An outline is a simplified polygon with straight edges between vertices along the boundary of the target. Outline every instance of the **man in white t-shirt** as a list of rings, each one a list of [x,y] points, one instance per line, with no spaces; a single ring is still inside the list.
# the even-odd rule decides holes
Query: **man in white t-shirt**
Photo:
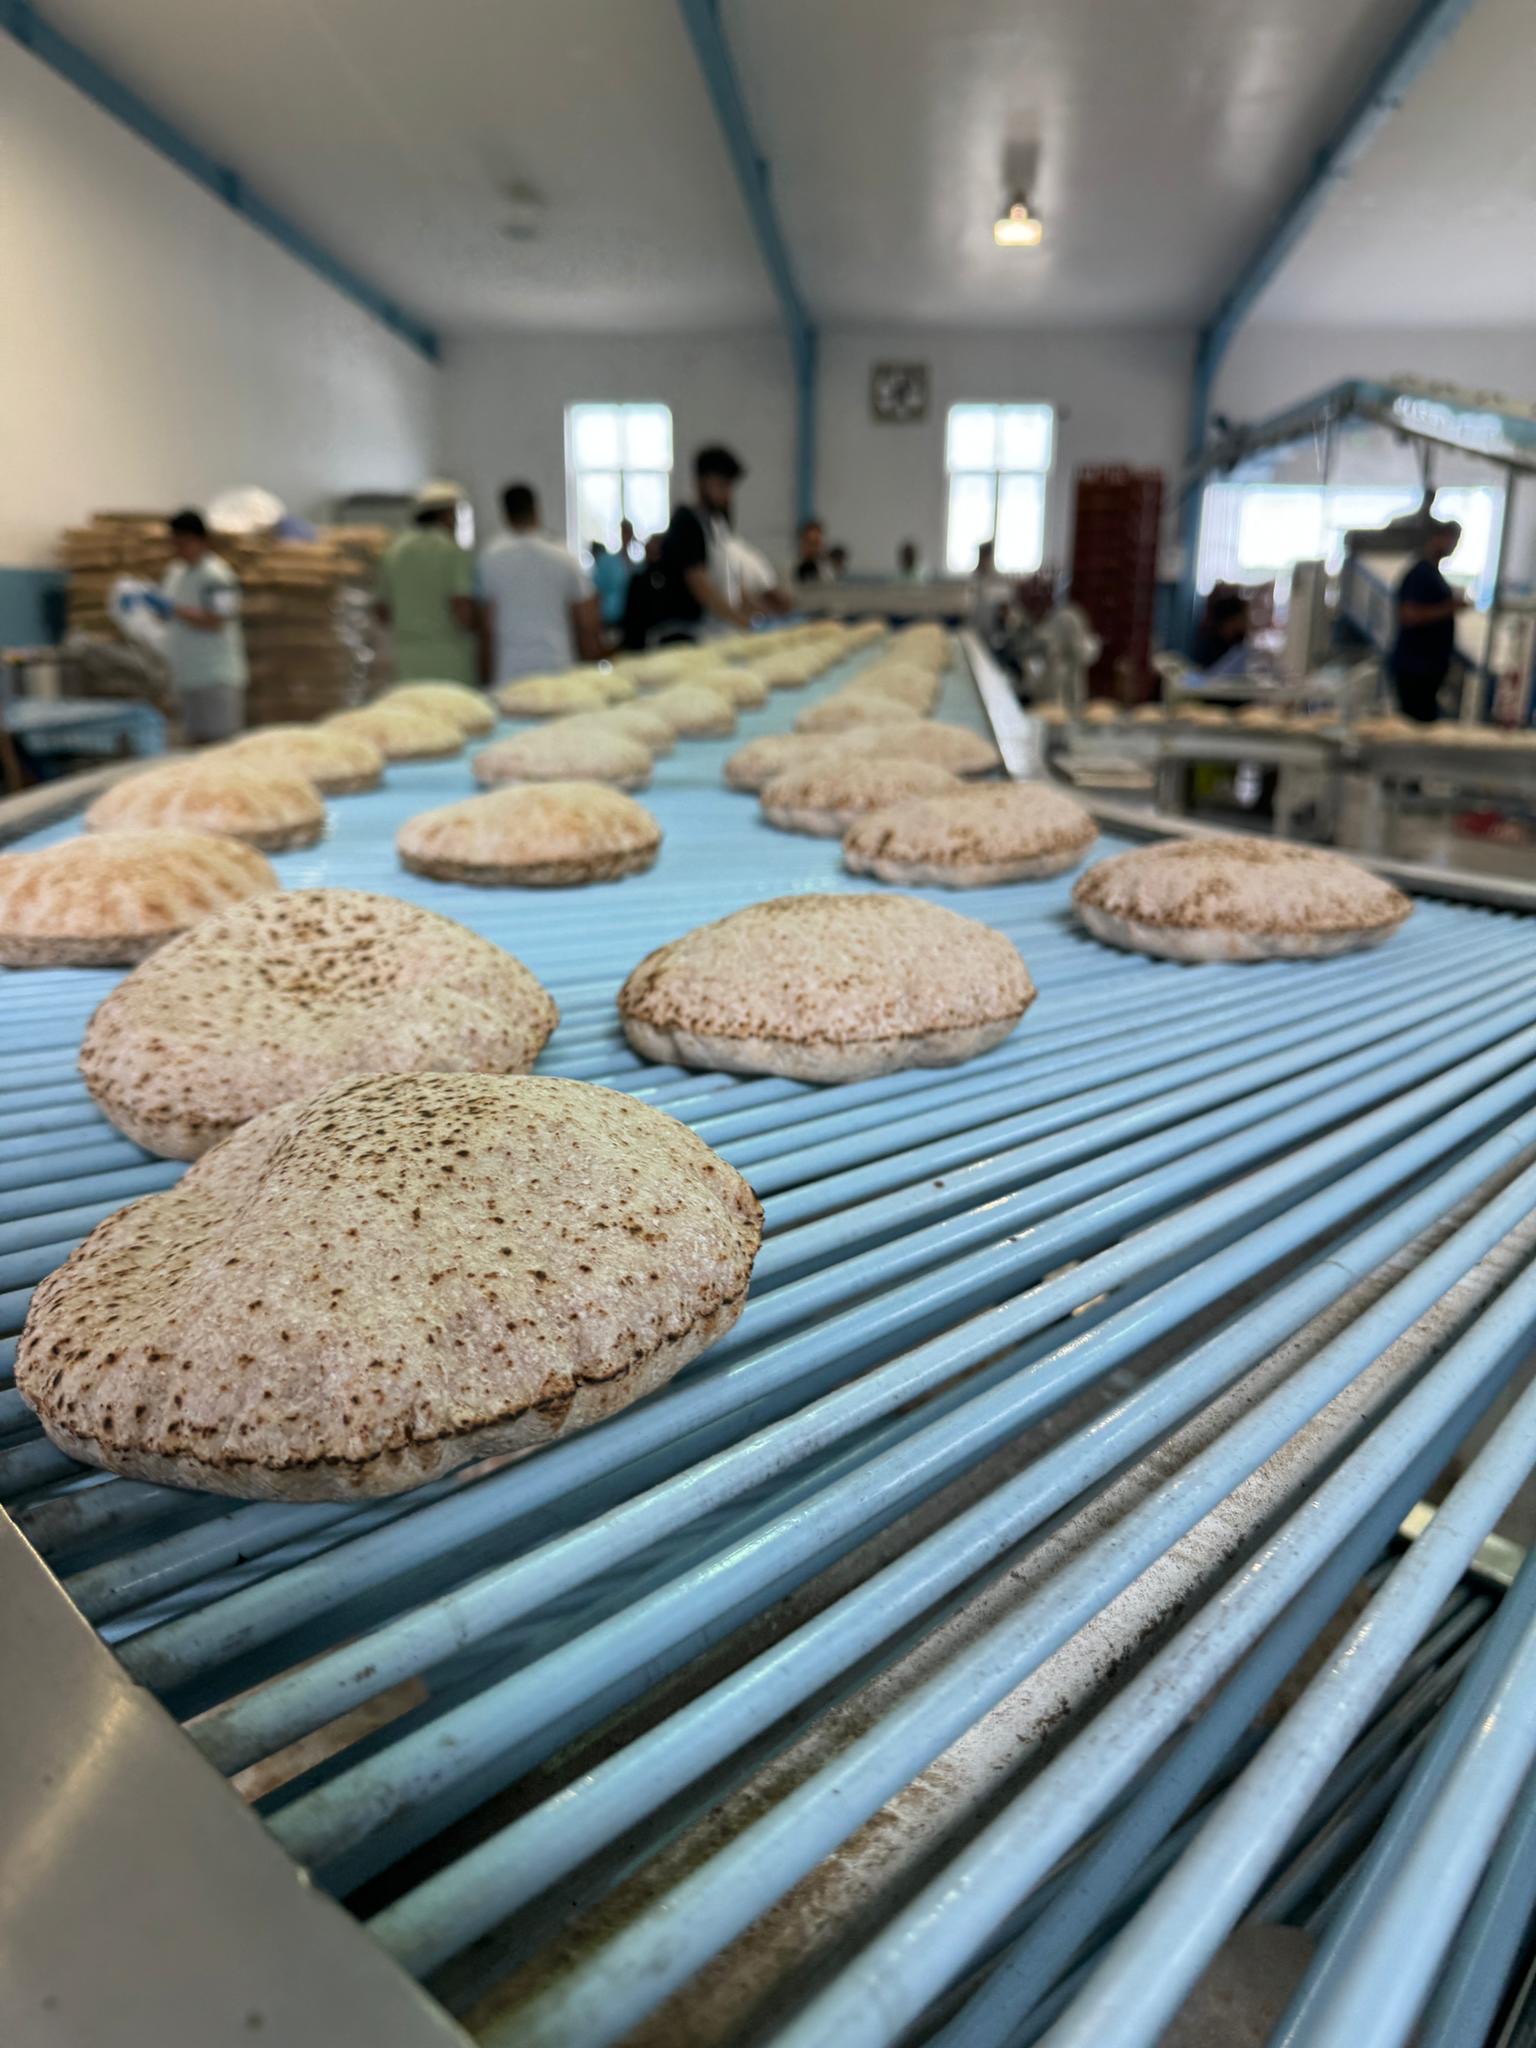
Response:
[[[501,495],[508,532],[484,548],[479,561],[477,587],[491,644],[493,676],[498,684],[529,675],[563,670],[576,661],[598,661],[604,652],[597,596],[593,585],[571,552],[539,534],[539,504],[530,485],[514,482]]]
[[[194,745],[228,740],[242,728],[247,670],[240,620],[241,588],[230,566],[211,549],[206,521],[191,508],[178,512],[168,523],[175,560],[161,583],[161,609],[167,620],[165,649],[185,738]]]

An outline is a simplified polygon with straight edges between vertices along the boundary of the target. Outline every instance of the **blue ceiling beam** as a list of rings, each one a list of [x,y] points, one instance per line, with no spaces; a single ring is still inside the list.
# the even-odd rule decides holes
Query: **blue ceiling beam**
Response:
[[[1205,451],[1216,379],[1231,342],[1274,277],[1320,215],[1335,190],[1352,174],[1380,133],[1471,12],[1477,0],[1423,0],[1383,54],[1356,99],[1315,158],[1301,184],[1279,210],[1198,337],[1191,398],[1189,450],[1190,462],[1197,463]],[[1183,507],[1185,617],[1192,611],[1202,489],[1198,479],[1186,490]]]
[[[796,509],[799,520],[810,517],[814,509],[816,474],[816,402],[818,335],[802,297],[771,194],[769,164],[759,152],[720,15],[719,0],[678,0],[679,8],[716,113],[753,231],[777,296],[792,355],[796,395]]]
[[[0,29],[223,203],[432,363],[439,359],[440,345],[437,333],[350,267],[247,184],[237,170],[217,160],[69,38],[49,24],[27,0],[0,0]]]

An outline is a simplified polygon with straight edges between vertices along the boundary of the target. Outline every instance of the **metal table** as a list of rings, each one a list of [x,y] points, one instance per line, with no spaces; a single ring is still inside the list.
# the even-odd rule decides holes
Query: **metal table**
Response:
[[[1536,1639],[1536,1574],[1467,1577],[1531,1458],[1531,1397],[1499,1422],[1536,1328],[1536,927],[1514,915],[1429,901],[1382,952],[1319,963],[1183,968],[1097,947],[1068,917],[1070,879],[944,898],[1017,939],[1043,993],[1010,1041],[966,1066],[826,1089],[645,1066],[614,1027],[613,990],[642,951],[703,919],[772,893],[848,886],[831,843],[773,833],[717,778],[726,743],[682,743],[649,796],[668,838],[654,872],[582,892],[478,892],[401,873],[390,848],[399,821],[470,788],[463,761],[393,769],[382,792],[334,801],[325,844],[277,859],[285,881],[379,887],[448,912],[514,949],[558,994],[563,1021],[540,1067],[628,1090],[688,1121],[747,1173],[767,1203],[769,1233],[739,1328],[657,1397],[504,1470],[361,1508],[246,1506],[81,1473],[46,1445],[14,1392],[0,1390],[0,1609],[4,1609],[0,2031],[10,2048],[233,2044],[492,2042],[893,2044],[916,2025],[944,2044],[1149,2042],[1244,1913],[1313,1929],[1306,2023],[1382,1996],[1434,1999],[1432,2042],[1455,2043],[1513,1966],[1529,1895],[1532,1725],[1516,1712]],[[16,1332],[34,1286],[103,1215],[176,1177],[105,1125],[74,1073],[79,1034],[113,974],[57,971],[4,977],[0,1330]],[[1483,1417],[1487,1440],[1443,1511],[1405,1552],[1397,1527]],[[1257,1717],[1343,1605],[1344,1647],[1279,1721]],[[782,728],[805,696],[782,692],[742,732]],[[980,718],[969,680],[954,675],[945,713]]]

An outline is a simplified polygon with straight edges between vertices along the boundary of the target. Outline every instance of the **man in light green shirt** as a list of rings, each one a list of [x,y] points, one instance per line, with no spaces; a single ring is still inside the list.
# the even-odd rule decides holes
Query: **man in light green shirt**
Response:
[[[396,674],[399,681],[444,680],[474,686],[479,682],[478,608],[473,595],[473,561],[454,536],[461,493],[457,485],[443,483],[426,485],[417,498],[413,526],[394,541],[379,564],[377,614],[393,631]]]
[[[161,584],[161,607],[166,617],[166,653],[184,734],[191,744],[223,741],[239,731],[243,723],[247,667],[240,618],[240,585],[229,565],[211,550],[206,524],[198,512],[189,508],[176,514],[168,524],[176,559]]]

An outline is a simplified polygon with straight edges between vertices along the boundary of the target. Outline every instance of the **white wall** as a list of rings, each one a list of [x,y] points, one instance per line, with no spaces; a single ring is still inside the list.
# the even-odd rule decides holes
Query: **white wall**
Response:
[[[1438,378],[1528,401],[1536,398],[1536,334],[1517,328],[1307,328],[1258,321],[1240,331],[1216,381],[1213,407],[1238,422],[1253,421],[1350,377],[1389,378],[1398,373]],[[1338,481],[1416,484],[1419,475],[1415,450],[1383,430],[1354,431],[1340,442],[1333,472]],[[1511,581],[1536,587],[1536,480],[1519,485],[1510,524],[1505,570]],[[1502,483],[1498,468],[1447,450],[1435,456],[1435,476],[1443,483]],[[1278,458],[1274,474],[1283,481],[1311,480],[1318,472],[1314,452],[1301,447]]]
[[[0,290],[0,387],[6,394],[0,474],[0,564],[27,565],[50,561],[59,530],[99,509],[157,508],[204,501],[225,486],[260,482],[304,513],[351,489],[410,489],[434,468],[438,372],[411,349],[5,37],[0,39]]]
[[[467,338],[447,345],[444,358],[443,469],[470,488],[482,537],[499,528],[498,493],[510,481],[529,481],[540,494],[546,527],[565,538],[564,411],[570,403],[660,401],[672,411],[674,443],[673,503],[686,495],[692,450],[712,440],[732,445],[749,468],[737,504],[739,531],[778,561],[787,555],[793,523],[793,390],[787,346],[776,331],[696,336],[515,334]]]
[[[1079,330],[1043,329],[972,332],[844,330],[823,335],[818,499],[832,538],[850,545],[854,570],[891,574],[900,542],[915,539],[927,564],[942,568],[945,524],[944,433],[948,406],[966,400],[1047,401],[1057,409],[1058,438],[1047,512],[1047,560],[1063,567],[1069,562],[1075,470],[1097,463],[1120,463],[1162,469],[1169,503],[1186,437],[1193,339],[1188,332],[1161,329]],[[931,375],[928,418],[911,426],[879,423],[871,415],[867,385],[872,364],[888,360],[927,363]]]

